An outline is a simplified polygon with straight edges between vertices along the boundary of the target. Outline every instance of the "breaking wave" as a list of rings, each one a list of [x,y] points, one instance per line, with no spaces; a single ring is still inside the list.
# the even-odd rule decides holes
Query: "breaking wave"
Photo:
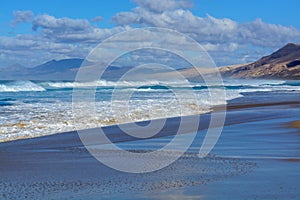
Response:
[[[22,92],[39,91],[46,91],[46,89],[41,86],[30,81],[1,81],[0,84],[0,92]]]

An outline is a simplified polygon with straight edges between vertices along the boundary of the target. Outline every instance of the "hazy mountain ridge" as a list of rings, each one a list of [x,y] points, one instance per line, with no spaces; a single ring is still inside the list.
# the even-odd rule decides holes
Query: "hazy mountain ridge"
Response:
[[[73,58],[75,59],[52,60],[37,66],[31,68],[22,66],[23,65],[16,64],[12,66],[0,69],[0,80],[72,80],[76,76],[77,70],[81,65],[84,60],[78,58]]]
[[[30,69],[35,70],[41,72],[45,71],[46,72],[62,72],[67,71],[72,69],[76,69],[79,68],[84,60],[82,59],[78,59],[74,58],[76,59],[69,59],[57,60],[52,60],[40,65]]]
[[[92,74],[86,74],[87,80],[89,80],[89,77],[94,77],[95,73],[99,71],[99,67],[102,66],[101,63],[94,63],[78,58],[72,59],[52,60],[37,66],[29,68],[18,64],[8,67],[4,68],[0,68],[0,80],[47,80],[60,81],[65,80],[70,81],[74,81],[78,72],[81,67],[85,68],[84,73],[87,72]],[[124,75],[136,66],[117,66],[111,65],[106,68],[103,74],[101,74],[101,78],[107,80],[117,81]],[[146,68],[142,71],[136,69],[133,74],[135,73],[139,73],[138,77],[142,80],[143,75],[154,74],[162,71],[150,68]],[[130,79],[135,77],[129,77]]]
[[[300,44],[289,43],[280,49],[270,55],[263,57],[257,61],[252,63],[229,66],[218,68],[223,77],[240,78],[253,78],[276,79],[300,79]],[[85,59],[74,58],[72,59],[52,60],[32,68],[28,68],[18,64],[16,64],[6,68],[0,68],[0,80],[74,80],[78,71]],[[192,67],[194,68],[180,69],[178,70],[182,75],[191,80],[198,80],[199,76],[199,72],[213,76],[217,69],[198,68]],[[120,77],[133,68],[129,66],[120,67],[116,66],[109,66],[101,77],[110,80],[118,80]],[[149,69],[143,72],[147,75],[152,73],[159,77],[165,76],[166,77],[172,77],[175,72],[161,72]],[[94,69],[97,70],[97,66],[92,63],[87,63],[95,66]]]
[[[13,65],[9,67],[4,68],[0,68],[0,80],[75,80],[78,71],[85,59],[75,58],[72,59],[52,60],[37,66],[29,68],[18,64]],[[101,77],[108,79],[114,79],[120,76],[118,74],[123,74],[132,68],[131,67],[127,67],[109,66],[105,72]],[[92,65],[94,64],[85,60],[85,65]],[[95,71],[97,68],[95,66]]]

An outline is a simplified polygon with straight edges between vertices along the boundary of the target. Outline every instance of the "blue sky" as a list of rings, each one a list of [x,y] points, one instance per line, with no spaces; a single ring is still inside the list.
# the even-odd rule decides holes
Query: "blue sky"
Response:
[[[224,1],[216,0],[199,0],[195,5],[195,9],[193,9],[194,12],[202,15],[206,13],[218,18],[229,18],[236,21],[241,22],[249,22],[254,20],[260,18],[265,22],[275,24],[280,24],[286,26],[293,26],[300,29],[300,15],[299,10],[300,2],[297,0],[289,0],[285,1],[279,0],[228,0]]]
[[[13,11],[20,10],[30,10],[37,14],[47,14],[52,15],[58,18],[67,17],[77,19],[75,18],[91,19],[97,16],[101,16],[104,18],[99,26],[106,27],[112,27],[114,23],[111,23],[110,18],[115,14],[119,12],[128,10],[132,9],[135,5],[129,0],[124,0],[104,1],[98,0],[76,1],[76,2],[69,0],[58,0],[44,1],[38,4],[36,0],[28,0],[24,1],[14,0],[9,1],[0,1],[0,8],[2,8],[0,14],[0,22],[3,28],[0,33],[4,35],[9,33],[11,29],[10,26],[10,22],[13,18]],[[23,29],[19,29],[20,32],[28,32],[28,28],[23,27]]]
[[[117,0],[111,1],[89,0],[85,1],[55,0],[39,2],[32,0],[21,1],[17,0],[0,1],[0,63],[2,67],[17,63],[27,66],[33,66],[51,59],[58,59],[76,57],[84,57],[96,44],[113,34],[136,27],[154,26],[174,29],[188,35],[203,45],[214,58],[218,65],[225,65],[252,61],[279,48],[287,42],[300,42],[300,15],[298,11],[300,4],[297,0],[282,1],[266,0],[254,0],[250,1],[232,0],[221,1],[217,0],[197,0],[192,1],[178,0]]]

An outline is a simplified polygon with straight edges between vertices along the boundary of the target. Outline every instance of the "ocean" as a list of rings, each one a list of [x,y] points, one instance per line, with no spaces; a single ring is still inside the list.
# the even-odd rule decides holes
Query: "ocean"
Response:
[[[254,93],[263,92],[272,94],[277,92],[280,93],[300,93],[300,81],[262,80],[224,80],[224,85],[210,85],[210,91],[204,83],[188,82],[162,82],[156,81],[138,82],[122,81],[118,82],[102,80],[90,82],[50,81],[0,81],[0,141],[6,141],[40,136],[63,132],[124,123],[142,121],[153,119],[200,114],[210,112],[213,106],[225,104],[227,101],[239,98],[243,98],[243,93]],[[93,118],[78,118],[74,116],[72,105],[73,90],[85,92],[90,90],[95,87],[97,88],[95,92],[95,106],[97,114],[97,119]],[[211,92],[216,91],[216,92],[225,89],[226,99],[211,99]],[[176,95],[179,91],[185,97],[179,101]],[[117,98],[113,96],[117,87],[119,92]],[[122,94],[126,95],[130,94],[130,99],[124,98]],[[190,96],[192,94],[196,96]]]

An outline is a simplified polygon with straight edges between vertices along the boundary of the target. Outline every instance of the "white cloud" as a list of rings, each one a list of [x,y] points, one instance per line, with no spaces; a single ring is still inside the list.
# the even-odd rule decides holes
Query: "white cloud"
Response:
[[[247,42],[252,44],[253,45],[261,46],[266,47],[276,47],[276,46],[285,44],[289,42],[299,42],[300,36],[300,30],[297,29],[292,27],[288,27],[280,25],[270,24],[264,22],[260,19],[255,20],[255,21],[247,23],[243,23],[239,25],[239,30],[237,30],[237,34],[236,38],[240,43],[244,43]]]
[[[0,61],[3,63],[15,62],[24,63],[28,66],[33,66],[52,59],[79,57],[84,58],[95,45],[99,43],[104,39],[116,33],[118,33],[128,29],[126,26],[103,29],[91,25],[89,21],[84,19],[58,18],[46,14],[34,16],[27,13],[34,13],[30,11],[23,12],[19,11],[15,13],[15,20],[19,23],[23,23],[31,20],[34,32],[30,34],[19,34],[12,37],[0,36],[0,50],[1,58],[6,59]]]
[[[88,20],[81,19],[61,18],[56,18],[52,16],[44,14],[45,15],[40,15],[36,16],[33,20],[32,25],[33,30],[39,32],[42,37],[54,42],[63,43],[94,43],[96,44],[100,42],[104,39],[116,33],[126,30],[127,28],[126,26],[109,28],[99,28],[92,25],[90,23]],[[96,17],[91,21],[96,21],[100,20],[100,17]]]
[[[237,61],[255,59],[249,54],[254,53],[256,59],[277,49],[290,42],[300,43],[300,30],[292,27],[288,27],[280,25],[266,23],[259,19],[246,23],[240,23],[227,18],[221,18],[221,19],[208,15],[204,17],[197,16],[188,9],[188,6],[179,6],[178,1],[172,0],[168,1],[163,9],[159,9],[159,4],[151,3],[153,1],[147,1],[137,0],[136,2],[138,6],[129,12],[121,12],[116,14],[111,20],[120,26],[138,26],[143,27],[147,26],[160,27],[176,30],[193,38],[203,46],[211,53],[218,64],[221,65],[224,63],[236,63]],[[242,52],[248,49],[251,51],[246,57]],[[265,51],[259,51],[260,55],[255,51],[263,49]]]
[[[88,20],[82,19],[61,18],[56,18],[53,16],[48,15],[46,14],[42,14],[44,15],[39,15],[35,17],[32,23],[32,26],[33,30],[37,30],[39,28],[54,30],[54,29],[58,31],[78,31],[85,30],[91,26]]]
[[[91,18],[91,22],[99,22],[104,18],[101,16],[97,16],[92,19]]]
[[[246,43],[253,45],[268,47],[272,47],[284,45],[286,43],[295,41],[296,38],[300,38],[300,31],[292,27],[287,27],[279,25],[267,24],[260,19],[247,23],[239,23],[227,18],[220,19],[207,15],[205,18],[194,15],[191,11],[182,9],[168,10],[164,11],[161,13],[154,12],[146,7],[138,7],[129,12],[122,12],[115,15],[112,19],[117,25],[135,25],[161,27],[173,29],[181,32],[187,34],[201,43],[205,43],[209,42],[214,44],[231,43],[245,44]]]
[[[33,18],[34,14],[32,11],[28,10],[24,11],[18,10],[13,12],[14,19],[11,21],[11,25],[14,27],[19,24],[22,23],[31,22],[32,18]]]
[[[8,63],[7,65],[18,63],[28,66],[34,66],[46,61],[56,59],[78,57],[84,58],[88,53],[91,49],[91,47],[80,44],[76,45],[65,43],[58,43],[51,41],[39,36],[27,35],[19,35],[15,37],[0,37],[0,53],[5,60],[0,60],[2,64]]]
[[[29,48],[29,49],[34,46],[36,46],[37,42],[38,41],[31,40],[21,39],[17,37],[13,38],[7,37],[0,37],[0,47],[1,49],[12,50],[25,50]]]
[[[160,13],[169,10],[173,10],[181,8],[191,8],[193,5],[192,1],[188,0],[133,0],[133,2],[137,4],[139,7],[144,8],[153,12],[157,12]]]
[[[58,32],[60,33],[54,32],[49,31],[51,32],[44,31],[44,34],[48,37],[50,37],[57,42],[66,43],[79,43],[77,42],[84,43],[89,43],[96,44],[100,43],[103,39],[105,39],[114,34],[127,30],[127,27],[116,27],[108,29],[104,29],[93,27],[95,28],[91,28],[84,31],[63,32]]]

